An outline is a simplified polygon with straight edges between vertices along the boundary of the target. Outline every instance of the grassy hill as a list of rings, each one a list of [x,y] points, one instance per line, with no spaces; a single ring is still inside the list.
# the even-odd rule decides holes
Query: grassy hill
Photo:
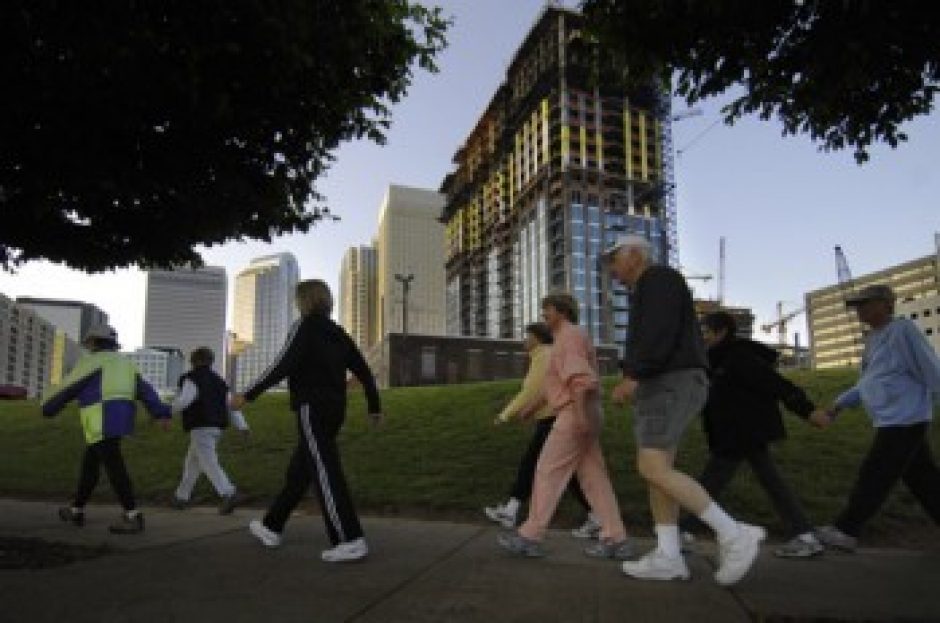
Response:
[[[349,416],[341,441],[345,464],[357,503],[365,512],[453,518],[478,518],[481,506],[504,498],[530,430],[524,425],[493,426],[493,416],[518,387],[517,381],[440,387],[395,389],[382,392],[387,419],[382,428],[372,429],[365,423],[363,397],[356,391],[351,396]],[[73,489],[83,445],[76,411],[72,408],[53,420],[42,419],[34,402],[0,403],[0,496],[67,498]],[[776,448],[779,464],[816,522],[828,522],[841,505],[873,433],[867,416],[859,411],[845,413],[834,428],[820,433],[795,417],[787,417],[790,439]],[[220,448],[221,459],[235,482],[262,506],[280,486],[283,470],[297,438],[286,395],[270,394],[245,410],[254,434],[246,444],[234,433],[227,433]],[[125,454],[139,497],[150,502],[166,502],[178,479],[188,438],[178,429],[166,434],[140,416],[138,433],[124,442]],[[603,443],[618,496],[627,522],[644,532],[650,524],[644,487],[634,470],[630,412],[608,404]],[[772,508],[747,469],[743,469],[722,501],[733,513],[779,530]],[[900,526],[922,532],[930,523],[911,496],[901,489],[871,528],[875,537]],[[827,403],[856,378],[853,370],[798,372],[791,376],[818,401]],[[700,426],[694,425],[685,440],[679,465],[696,474],[704,464],[705,452]],[[566,500],[558,520],[571,524],[578,518],[573,505]],[[202,480],[196,493],[209,499],[209,486]],[[96,500],[110,498],[110,490],[102,483]],[[940,450],[940,434],[933,430],[933,449]]]

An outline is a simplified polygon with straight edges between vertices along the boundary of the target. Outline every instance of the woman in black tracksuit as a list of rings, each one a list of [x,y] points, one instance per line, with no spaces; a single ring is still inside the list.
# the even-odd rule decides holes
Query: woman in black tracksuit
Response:
[[[774,552],[780,557],[809,557],[822,552],[822,547],[815,537],[812,527],[795,495],[779,473],[769,449],[771,443],[785,438],[786,433],[778,403],[782,402],[788,409],[805,419],[814,411],[815,407],[804,391],[779,374],[774,367],[779,354],[772,348],[754,341],[736,337],[736,320],[727,312],[716,312],[704,317],[703,334],[708,350],[710,388],[703,414],[705,432],[710,455],[699,481],[712,497],[717,497],[732,479],[742,462],[747,462],[791,533],[792,539]],[[695,524],[695,518],[685,517],[682,522],[685,531]]]
[[[381,405],[374,378],[359,349],[345,331],[329,318],[333,304],[328,286],[320,280],[309,280],[298,283],[296,301],[302,317],[294,324],[281,351],[258,380],[241,395],[233,399],[233,408],[255,398],[287,377],[291,409],[296,413],[299,439],[286,472],[284,486],[262,520],[250,522],[250,530],[265,546],[274,547],[280,544],[280,536],[290,515],[312,483],[317,493],[328,535],[333,547],[321,553],[325,562],[338,562],[362,559],[369,552],[345,479],[336,440],[345,418],[346,404],[347,369],[357,377],[365,391],[370,416],[375,424],[381,419]]]

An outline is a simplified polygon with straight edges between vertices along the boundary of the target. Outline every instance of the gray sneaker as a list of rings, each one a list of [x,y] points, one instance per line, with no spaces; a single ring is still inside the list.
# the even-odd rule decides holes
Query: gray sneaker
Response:
[[[591,512],[588,516],[583,524],[578,528],[571,530],[571,535],[576,538],[586,540],[599,538],[600,532],[602,527],[599,522]]]
[[[589,557],[624,561],[635,559],[639,554],[636,544],[632,539],[628,538],[616,543],[608,540],[601,540],[586,547],[583,551]]]
[[[774,555],[783,558],[810,558],[822,554],[824,550],[823,546],[815,536],[811,534],[796,536],[786,543],[774,550]]]
[[[838,550],[849,553],[856,553],[858,542],[857,538],[846,534],[834,526],[830,526],[817,527],[815,532],[815,536],[825,547]]]
[[[497,543],[506,551],[514,555],[533,558],[540,558],[545,556],[545,552],[540,543],[536,541],[523,537],[516,532],[508,532],[497,535]]]

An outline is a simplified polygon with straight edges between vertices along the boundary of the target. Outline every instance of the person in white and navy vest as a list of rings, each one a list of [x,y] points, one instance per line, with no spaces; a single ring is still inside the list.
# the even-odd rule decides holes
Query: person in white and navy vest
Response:
[[[179,378],[179,391],[172,405],[173,413],[181,413],[183,429],[190,434],[190,443],[184,462],[183,474],[171,504],[180,511],[189,505],[193,489],[200,476],[205,474],[222,500],[219,509],[220,514],[230,514],[240,501],[235,487],[220,464],[217,453],[217,446],[223,432],[231,420],[237,428],[247,433],[248,427],[241,413],[229,409],[229,390],[227,384],[211,367],[214,360],[213,350],[202,346],[192,352],[190,358],[192,369]]]

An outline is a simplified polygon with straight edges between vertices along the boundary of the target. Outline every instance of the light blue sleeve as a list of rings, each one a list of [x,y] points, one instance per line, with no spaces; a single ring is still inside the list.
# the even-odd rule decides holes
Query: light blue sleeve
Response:
[[[912,376],[925,385],[935,395],[940,393],[940,358],[930,343],[913,322],[906,320],[902,324],[903,330],[901,334],[900,346],[904,357],[910,369]]]
[[[836,400],[834,405],[841,409],[853,408],[859,406],[861,403],[861,394],[857,385],[842,393]]]

